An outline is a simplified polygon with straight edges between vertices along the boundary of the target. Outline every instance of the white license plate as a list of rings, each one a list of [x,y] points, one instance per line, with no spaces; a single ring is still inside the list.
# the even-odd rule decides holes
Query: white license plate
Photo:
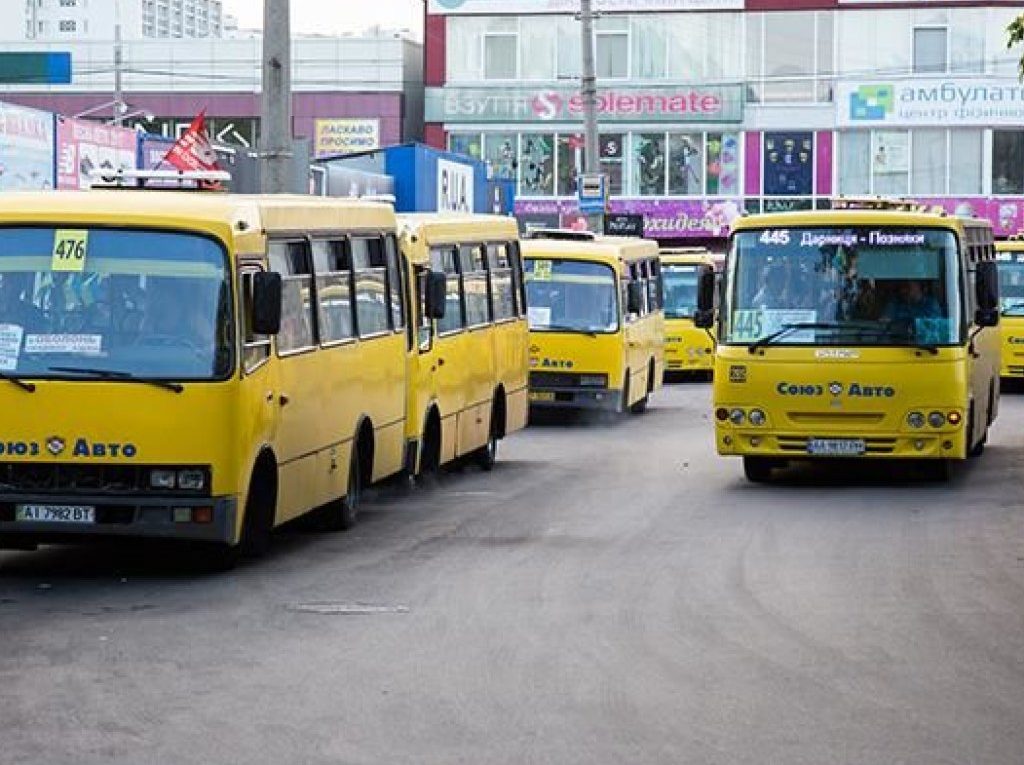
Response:
[[[16,520],[26,522],[95,524],[95,510],[94,506],[62,505],[34,505],[27,504],[16,506]]]
[[[865,453],[865,443],[863,439],[809,439],[807,446],[807,452],[812,455],[831,456],[857,456]]]

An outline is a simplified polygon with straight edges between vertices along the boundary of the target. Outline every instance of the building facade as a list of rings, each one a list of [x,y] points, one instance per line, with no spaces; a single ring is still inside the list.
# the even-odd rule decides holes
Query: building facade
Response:
[[[369,149],[422,137],[423,85],[423,45],[396,36],[378,37],[299,37],[294,40],[292,52],[293,135],[311,140],[314,155]],[[254,37],[211,40],[136,40],[123,43],[122,89],[131,113],[126,123],[146,132],[175,137],[183,132],[197,113],[205,110],[208,129],[218,141],[245,147],[258,145],[261,79],[261,39]],[[8,86],[3,97],[8,102],[69,115],[109,116],[113,98],[114,68],[113,48],[109,40],[71,44],[51,43],[5,43],[5,51],[71,50],[73,84],[45,86],[30,85]]]
[[[1023,10],[1019,2],[922,2],[834,0],[597,0],[596,47],[601,170],[608,175],[612,212],[643,213],[647,235],[666,240],[721,242],[732,219],[743,212],[820,208],[836,195],[884,194],[912,196],[991,218],[1001,235],[1024,228],[1024,90],[1017,78],[1015,53],[1006,49],[1006,25]],[[426,135],[428,142],[485,159],[494,174],[516,180],[516,214],[539,223],[571,223],[576,216],[575,185],[583,164],[582,105],[579,95],[580,34],[572,0],[429,0],[426,24]]]
[[[228,19],[224,17],[221,0],[8,0],[0,5],[0,28],[7,39],[62,42],[69,43],[92,40],[113,40],[115,24],[120,23],[123,38],[127,40],[145,38],[219,38],[223,36]]]

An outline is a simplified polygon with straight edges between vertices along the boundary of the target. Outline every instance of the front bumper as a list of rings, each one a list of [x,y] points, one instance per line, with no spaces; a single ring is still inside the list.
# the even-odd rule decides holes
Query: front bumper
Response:
[[[34,544],[56,543],[99,538],[140,538],[186,540],[206,542],[235,543],[239,501],[233,496],[198,498],[124,497],[78,495],[0,494],[0,535],[13,541]],[[95,523],[58,523],[15,520],[17,505],[91,506],[95,508]],[[201,508],[212,508],[212,519],[210,523],[174,522],[175,508]]]
[[[758,456],[797,460],[840,459],[959,459],[965,454],[963,429],[945,432],[941,431],[916,434],[877,432],[866,434],[776,432],[753,428],[730,428],[716,426],[717,451],[721,455]],[[833,455],[813,454],[808,451],[808,442],[813,439],[862,440],[865,450],[859,454],[839,454]]]
[[[532,408],[550,408],[590,410],[603,411],[621,411],[622,397],[622,391],[604,388],[530,388],[529,403]]]

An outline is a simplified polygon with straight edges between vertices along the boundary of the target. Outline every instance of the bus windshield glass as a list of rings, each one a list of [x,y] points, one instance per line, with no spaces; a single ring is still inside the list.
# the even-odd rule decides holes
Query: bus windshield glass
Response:
[[[956,236],[950,231],[939,229],[905,229],[862,227],[778,229],[738,232],[733,239],[726,309],[723,313],[722,338],[728,344],[845,345],[883,346],[952,345],[960,342],[961,320]]]
[[[671,319],[692,318],[696,309],[697,299],[697,287],[699,270],[697,265],[681,265],[665,264],[663,268],[663,277],[665,302],[664,306],[665,317]]]
[[[29,227],[0,229],[0,372],[14,376],[74,378],[132,378],[162,380],[204,380],[228,376],[233,364],[230,286],[224,249],[209,238],[191,234],[140,230]]]
[[[525,263],[529,327],[536,331],[556,331],[594,333],[613,333],[618,330],[619,320],[616,276],[611,267],[599,263],[569,260],[527,259]]]
[[[1019,317],[1024,316],[1024,251],[1019,252],[1001,252],[997,254],[998,264],[1001,311],[1004,316]]]

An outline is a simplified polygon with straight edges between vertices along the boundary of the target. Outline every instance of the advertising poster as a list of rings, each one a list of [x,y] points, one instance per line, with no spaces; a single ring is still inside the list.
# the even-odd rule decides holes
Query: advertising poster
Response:
[[[87,189],[90,185],[90,173],[97,169],[111,170],[136,168],[137,150],[137,134],[134,130],[110,126],[100,123],[58,116],[56,122],[57,157],[57,189]]]
[[[54,146],[54,117],[51,113],[0,103],[0,190],[40,190],[53,188],[55,167]]]
[[[888,173],[905,174],[909,171],[909,133],[905,131],[872,131],[872,169],[874,174],[884,174]]]
[[[375,150],[380,147],[380,119],[347,119],[333,118],[331,119],[316,119],[315,124],[314,156],[318,158]]]
[[[796,196],[813,194],[813,134],[809,132],[788,132],[784,133],[764,133],[764,195]]]
[[[643,221],[643,235],[648,238],[669,239],[724,237],[728,235],[729,227],[741,214],[740,201],[735,199],[702,200],[666,199],[614,199],[609,202],[611,216],[640,216]],[[515,205],[516,216],[520,221],[557,220],[562,227],[576,227],[581,225],[581,216],[575,201],[563,200],[516,200]]]

